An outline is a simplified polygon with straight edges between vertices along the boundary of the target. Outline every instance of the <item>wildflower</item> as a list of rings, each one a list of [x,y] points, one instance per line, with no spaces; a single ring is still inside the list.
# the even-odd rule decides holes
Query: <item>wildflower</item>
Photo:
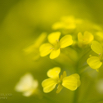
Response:
[[[99,55],[97,56],[91,56],[90,59],[89,57],[87,61],[88,65],[93,69],[96,69],[98,72],[98,70],[102,64],[103,60],[103,50],[102,46],[99,42],[95,41],[94,40],[91,46],[91,49],[97,54]]]
[[[17,84],[15,88],[16,91],[18,92],[22,92],[24,96],[28,97],[29,96],[33,94],[34,92],[35,94],[38,86],[38,81],[33,79],[33,76],[29,73],[28,73],[24,75]]]
[[[59,32],[54,32],[50,34],[49,33],[48,40],[50,43],[46,43],[41,45],[39,51],[40,49],[40,55],[43,57],[49,54],[50,54],[50,59],[53,59],[59,56],[60,54],[60,49],[63,48],[67,47],[68,46],[72,45],[73,42],[72,37],[71,35],[66,35],[60,39],[60,42],[59,40],[61,33]]]
[[[97,32],[96,33],[96,38],[97,40],[102,42],[103,40],[103,32],[99,32],[101,31]]]
[[[82,47],[86,45],[89,44],[93,41],[94,37],[90,32],[85,31],[83,36],[81,32],[78,33],[78,44],[81,48]]]
[[[69,76],[66,76],[66,72],[64,70],[63,75],[60,76],[60,78],[59,78],[59,74],[61,70],[59,67],[55,67],[51,69],[47,72],[47,76],[50,78],[44,80],[42,83],[43,91],[46,93],[51,92],[56,86],[58,84],[56,93],[59,93],[62,89],[63,87],[67,87],[65,88],[69,89],[73,91],[77,89],[78,86],[79,88],[80,82],[80,78],[78,74],[73,74]]]
[[[39,47],[44,41],[46,37],[46,33],[42,33],[36,40],[33,44],[25,49],[24,50],[26,54],[29,54],[34,58],[32,59],[37,60],[40,56],[39,51]]]
[[[81,24],[82,22],[82,20],[80,19],[76,19],[72,16],[65,16],[63,17],[62,17],[60,22],[56,22],[52,27],[54,30],[61,29],[75,29],[77,24]]]

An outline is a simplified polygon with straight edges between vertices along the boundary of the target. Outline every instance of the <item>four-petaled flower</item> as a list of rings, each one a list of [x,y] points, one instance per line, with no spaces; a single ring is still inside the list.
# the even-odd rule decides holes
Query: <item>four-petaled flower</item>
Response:
[[[32,75],[29,73],[28,73],[24,75],[17,84],[15,88],[15,89],[17,92],[21,92],[24,94],[22,95],[28,97],[31,96],[34,92],[36,95],[38,86],[38,81],[34,79]]]
[[[53,24],[52,28],[55,30],[60,29],[65,29],[63,30],[67,29],[65,30],[71,30],[76,28],[77,26],[77,24],[81,24],[82,22],[82,20],[80,19],[75,19],[74,16],[65,16],[63,17],[62,17],[60,21]]]
[[[49,54],[50,54],[50,59],[53,59],[59,56],[60,54],[60,48],[64,48],[68,46],[72,45],[73,42],[72,37],[71,35],[66,35],[60,39],[60,42],[59,40],[61,33],[59,32],[54,32],[50,34],[49,33],[48,40],[50,43],[45,43],[41,45],[39,51],[40,49],[40,55],[43,57]]]
[[[53,90],[56,86],[58,84],[56,93],[59,93],[63,87],[67,87],[65,88],[69,89],[73,91],[77,89],[78,87],[79,85],[80,87],[80,76],[77,74],[76,73],[69,76],[66,76],[66,72],[64,70],[63,75],[60,76],[60,78],[59,78],[59,74],[61,70],[59,67],[55,67],[51,69],[47,72],[47,76],[50,78],[44,80],[42,83],[43,90],[46,94],[47,93]]]
[[[96,69],[98,72],[98,70],[102,64],[103,60],[103,49],[102,45],[98,42],[97,41],[93,41],[91,47],[92,50],[97,54],[99,55],[97,56],[89,56],[91,57],[87,59],[87,62],[89,66],[93,69]]]
[[[83,36],[81,32],[78,33],[78,44],[80,47],[84,47],[85,45],[89,44],[93,41],[94,37],[90,32],[86,31],[85,31]]]

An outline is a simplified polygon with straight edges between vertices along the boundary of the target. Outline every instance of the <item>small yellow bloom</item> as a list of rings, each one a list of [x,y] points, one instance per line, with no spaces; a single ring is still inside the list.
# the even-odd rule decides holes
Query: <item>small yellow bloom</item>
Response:
[[[80,85],[80,76],[77,74],[73,74],[69,76],[66,76],[66,72],[65,71],[62,73],[64,74],[59,77],[59,74],[61,70],[59,67],[55,67],[51,69],[47,72],[47,76],[50,78],[44,80],[42,83],[43,91],[46,93],[51,92],[56,86],[58,84],[56,93],[58,93],[63,89],[61,88],[66,87],[68,89],[72,90],[73,91],[77,89]]]
[[[94,38],[94,36],[89,32],[85,31],[83,36],[81,32],[78,33],[78,44],[81,48],[82,47],[92,42]]]
[[[65,16],[63,17],[62,17],[60,21],[55,23],[55,25],[54,23],[52,27],[54,30],[61,29],[75,29],[77,24],[81,24],[82,22],[82,20],[80,19],[76,19],[72,16]]]
[[[67,47],[68,46],[72,45],[73,42],[72,37],[71,35],[66,35],[60,39],[60,42],[59,40],[61,33],[59,32],[54,32],[50,34],[49,33],[48,39],[49,43],[46,43],[41,45],[39,51],[40,49],[40,55],[43,57],[49,54],[50,54],[50,59],[53,59],[59,56],[60,54],[60,49],[63,48]]]
[[[32,56],[34,60],[36,60],[40,57],[39,50],[40,45],[43,43],[47,35],[46,33],[42,33],[35,41],[34,43],[25,49],[24,50],[25,53],[31,55]]]
[[[98,42],[97,41],[93,41],[91,47],[92,50],[97,54],[99,55],[97,56],[92,56],[89,58],[88,58],[87,62],[89,66],[93,69],[96,69],[98,72],[98,70],[102,64],[103,60],[103,49],[102,45]]]
[[[38,81],[36,80],[34,80],[33,76],[29,73],[28,73],[24,75],[17,84],[15,88],[15,89],[17,92],[21,92],[24,94],[22,95],[28,97],[34,93],[36,93],[36,92],[38,85]]]
[[[96,39],[99,41],[103,41],[103,32],[98,31],[100,32],[96,32]]]

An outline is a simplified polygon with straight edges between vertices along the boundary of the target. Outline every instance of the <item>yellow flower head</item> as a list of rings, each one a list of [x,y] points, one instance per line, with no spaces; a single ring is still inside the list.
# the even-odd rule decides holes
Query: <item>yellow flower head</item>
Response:
[[[103,32],[98,31],[97,33],[96,31],[96,38],[97,40],[102,42],[103,40]]]
[[[92,42],[94,38],[94,36],[89,32],[85,31],[83,36],[81,32],[78,33],[78,45],[81,47],[86,45]]]
[[[62,17],[60,21],[55,23],[55,25],[54,23],[52,27],[54,30],[61,29],[75,29],[76,28],[76,24],[81,24],[82,22],[82,20],[80,19],[76,19],[72,16],[66,16]]]
[[[73,42],[72,37],[71,35],[66,35],[60,39],[60,42],[59,40],[61,33],[59,32],[54,32],[50,34],[49,33],[48,39],[49,43],[46,43],[41,45],[39,51],[40,49],[40,55],[43,57],[49,54],[50,54],[50,58],[53,59],[59,56],[60,54],[60,48],[64,48],[68,46],[72,45]]]
[[[66,72],[65,71],[62,73],[64,74],[59,77],[59,74],[61,70],[59,67],[55,67],[51,69],[47,72],[47,76],[50,78],[44,80],[42,83],[43,91],[46,93],[51,92],[56,86],[58,83],[57,90],[56,92],[59,93],[63,87],[67,87],[65,88],[69,89],[73,91],[77,89],[77,88],[80,84],[80,76],[77,74],[73,74],[69,76],[66,76]]]
[[[47,35],[46,33],[42,33],[35,41],[34,43],[25,49],[24,48],[24,52],[27,54],[29,54],[34,58],[32,59],[36,60],[40,57],[39,50],[40,45],[43,43]]]
[[[87,62],[89,66],[93,69],[96,69],[98,72],[98,70],[102,64],[103,60],[103,49],[101,44],[96,41],[93,41],[91,47],[92,50],[97,54],[99,55],[97,56],[92,56],[89,58],[88,58]]]
[[[28,73],[24,75],[17,84],[15,88],[16,91],[18,92],[22,92],[24,96],[28,97],[29,96],[36,92],[38,85],[38,81],[36,80],[34,80],[33,76],[29,73]]]

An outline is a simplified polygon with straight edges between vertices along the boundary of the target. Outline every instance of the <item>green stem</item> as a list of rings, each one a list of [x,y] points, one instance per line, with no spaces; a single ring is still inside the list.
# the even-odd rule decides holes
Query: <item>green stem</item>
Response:
[[[73,102],[71,103],[78,103],[78,99],[79,93],[78,94],[79,90],[78,88],[74,93],[74,95]]]
[[[79,103],[85,103],[86,102],[87,103],[87,100],[86,99],[88,98],[90,91],[91,93],[92,87],[92,86],[94,82],[91,81],[85,92],[81,102]],[[94,103],[94,102],[93,101],[93,103]]]

